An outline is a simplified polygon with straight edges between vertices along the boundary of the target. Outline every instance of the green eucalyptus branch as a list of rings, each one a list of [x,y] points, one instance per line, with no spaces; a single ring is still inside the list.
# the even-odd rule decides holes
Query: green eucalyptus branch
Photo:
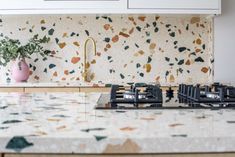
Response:
[[[23,58],[28,58],[30,59],[32,54],[36,54],[34,53],[41,55],[42,57],[49,56],[51,52],[50,50],[45,50],[42,45],[48,43],[50,40],[50,38],[45,36],[43,38],[39,38],[38,34],[33,36],[31,39],[29,39],[28,43],[24,45],[22,45],[20,41],[16,39],[12,39],[6,36],[3,36],[3,34],[0,34],[1,39],[0,42],[0,65],[2,66],[6,66],[10,61],[15,60],[18,58],[25,59]]]

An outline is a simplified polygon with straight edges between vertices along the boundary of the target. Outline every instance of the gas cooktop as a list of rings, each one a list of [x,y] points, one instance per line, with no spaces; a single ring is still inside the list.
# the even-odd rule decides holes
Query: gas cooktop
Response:
[[[235,109],[235,87],[231,86],[227,86],[219,83],[215,83],[211,85],[192,85],[180,84],[178,90],[173,91],[171,87],[163,93],[160,85],[153,84],[137,83],[132,83],[129,87],[125,87],[120,85],[111,85],[111,92],[107,94],[101,94],[96,106],[96,109],[229,109]]]

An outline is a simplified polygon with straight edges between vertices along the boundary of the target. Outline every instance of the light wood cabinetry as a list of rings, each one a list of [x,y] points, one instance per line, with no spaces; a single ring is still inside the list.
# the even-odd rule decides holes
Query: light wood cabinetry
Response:
[[[87,93],[96,92],[110,92],[111,88],[109,87],[22,87],[18,88],[13,87],[9,88],[0,88],[0,92],[23,92],[27,93],[40,92],[83,92]],[[164,92],[170,87],[162,87],[163,92]],[[175,91],[177,91],[178,87],[173,87],[171,88]]]
[[[25,90],[23,90],[27,93],[40,92],[80,92],[80,88],[69,88],[65,87],[67,88],[61,88],[53,87],[51,88],[25,88]]]
[[[80,92],[90,93],[93,92],[110,92],[110,88],[103,87],[97,88],[99,87],[83,87],[85,88],[80,88]]]
[[[7,154],[3,157],[234,157],[235,155],[235,154],[231,153],[225,153],[227,154],[222,153],[224,154],[167,154],[151,155],[119,155],[28,155],[24,154],[18,155],[11,154]]]
[[[0,92],[24,92],[24,88],[0,88]]]
[[[96,92],[109,92],[110,90],[110,88],[100,87],[87,87],[71,88],[67,87],[63,88],[52,87],[54,88],[25,88],[25,90],[23,90],[27,93],[40,92],[83,92],[87,93]]]

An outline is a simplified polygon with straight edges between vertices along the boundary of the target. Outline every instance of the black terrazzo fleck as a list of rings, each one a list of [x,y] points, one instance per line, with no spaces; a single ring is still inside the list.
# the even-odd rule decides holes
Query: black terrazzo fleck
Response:
[[[21,150],[34,145],[33,144],[33,143],[28,142],[23,136],[16,136],[12,138],[7,144],[5,148],[8,149],[12,149],[17,152],[21,151]]]

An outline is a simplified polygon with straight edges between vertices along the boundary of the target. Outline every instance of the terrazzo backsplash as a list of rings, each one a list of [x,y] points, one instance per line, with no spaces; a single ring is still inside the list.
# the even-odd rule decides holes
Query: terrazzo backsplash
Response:
[[[163,85],[176,85],[183,82],[188,83],[210,83],[213,79],[213,18],[194,16],[179,16],[135,15],[58,15],[24,15],[20,16],[0,16],[0,32],[12,38],[19,39],[23,43],[38,33],[40,37],[46,35],[52,38],[45,48],[53,50],[52,56],[43,58],[36,55],[26,61],[30,64],[30,78],[27,82],[83,82],[82,73],[83,73],[84,47],[84,43],[87,38],[91,37],[95,39],[97,46],[97,55],[94,57],[94,51],[91,44],[88,44],[88,59],[89,75],[93,83],[117,83],[140,82],[153,82],[158,81]],[[0,67],[1,72],[0,79],[1,83],[8,82],[14,82],[11,77],[11,63],[6,67]]]

